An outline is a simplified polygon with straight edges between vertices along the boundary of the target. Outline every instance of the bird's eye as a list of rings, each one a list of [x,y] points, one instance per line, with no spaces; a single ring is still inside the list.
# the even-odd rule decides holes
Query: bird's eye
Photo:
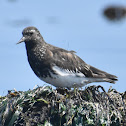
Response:
[[[28,36],[33,34],[33,32],[28,32],[27,34]]]
[[[31,35],[33,35],[33,32],[28,33]]]

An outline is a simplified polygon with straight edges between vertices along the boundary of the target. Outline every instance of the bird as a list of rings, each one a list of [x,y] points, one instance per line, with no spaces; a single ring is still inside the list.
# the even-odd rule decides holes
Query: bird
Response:
[[[77,56],[75,51],[69,51],[62,48],[57,47],[47,43],[45,41],[37,28],[32,26],[31,26],[24,28],[24,30],[22,32],[23,37],[21,38],[17,44],[24,42],[25,44],[27,55],[28,61],[33,71],[37,76],[39,78],[47,83],[48,83],[56,87],[57,88],[65,88],[69,89],[74,88],[80,88],[90,83],[95,82],[105,82],[114,83],[118,80],[116,76],[103,71],[92,66],[83,61],[79,56]]]

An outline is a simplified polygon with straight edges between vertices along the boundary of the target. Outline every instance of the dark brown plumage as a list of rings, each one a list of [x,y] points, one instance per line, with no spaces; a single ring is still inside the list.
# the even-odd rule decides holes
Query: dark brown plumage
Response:
[[[67,88],[76,87],[81,87],[89,83],[94,82],[106,82],[115,83],[115,82],[117,79],[117,77],[113,75],[107,73],[91,66],[87,64],[80,58],[76,55],[74,51],[68,51],[64,49],[56,47],[52,45],[46,43],[40,33],[37,28],[33,27],[28,27],[23,30],[23,37],[19,42],[19,43],[24,42],[26,47],[28,59],[30,65],[32,69],[37,76],[44,81],[53,85],[57,87],[69,87]]]

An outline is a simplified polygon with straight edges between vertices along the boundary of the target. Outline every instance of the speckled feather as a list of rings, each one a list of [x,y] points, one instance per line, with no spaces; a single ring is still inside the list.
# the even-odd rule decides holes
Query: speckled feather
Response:
[[[68,87],[70,88],[75,86],[76,84],[76,87],[81,87],[89,83],[94,82],[106,82],[115,83],[115,82],[117,79],[117,77],[113,75],[107,73],[91,66],[85,63],[81,58],[76,55],[74,51],[68,51],[64,49],[56,47],[45,42],[43,38],[37,28],[33,27],[28,27],[23,30],[23,38],[18,42],[20,43],[24,41],[26,46],[27,54],[29,63],[31,67],[34,72],[38,77],[46,82],[51,84],[57,87]]]

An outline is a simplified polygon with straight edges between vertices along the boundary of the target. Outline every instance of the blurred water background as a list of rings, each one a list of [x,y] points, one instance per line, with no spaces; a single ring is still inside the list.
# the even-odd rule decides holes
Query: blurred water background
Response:
[[[10,90],[14,88],[19,91],[19,90],[24,91],[32,88],[36,85],[42,86],[46,83],[37,78],[37,77],[33,72],[28,63],[24,43],[17,45],[16,44],[22,36],[22,31],[25,27],[29,26],[33,26],[37,27],[40,31],[46,42],[64,48],[68,50],[75,50],[80,57],[87,63],[100,69],[115,75],[118,76],[119,81],[115,85],[107,83],[93,83],[89,85],[102,85],[107,91],[109,88],[111,86],[120,92],[126,91],[126,80],[125,82],[126,71],[126,19],[118,21],[109,21],[103,14],[104,8],[110,5],[121,5],[126,6],[126,1],[124,0],[89,0],[84,1],[84,0],[77,1],[69,0],[65,0],[61,1],[57,0],[50,1],[38,0],[37,1],[33,0],[0,0],[0,16],[1,14],[0,23],[0,95],[6,95],[8,90]]]

